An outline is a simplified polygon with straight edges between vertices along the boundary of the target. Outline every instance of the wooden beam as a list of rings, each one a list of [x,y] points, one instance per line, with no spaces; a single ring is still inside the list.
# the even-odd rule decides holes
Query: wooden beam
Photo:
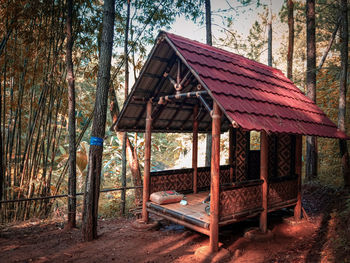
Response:
[[[192,153],[192,158],[193,178],[193,192],[196,193],[197,193],[197,186],[198,166],[198,115],[198,105],[197,103],[194,107],[193,112],[193,134]]]
[[[211,193],[210,208],[210,242],[209,246],[211,254],[218,251],[219,225],[219,185],[220,163],[220,143],[221,121],[221,111],[217,103],[215,101],[213,105],[212,128],[212,144],[211,167]]]
[[[145,154],[144,169],[143,190],[143,194],[142,215],[142,220],[146,223],[148,223],[148,213],[146,203],[148,202],[150,194],[150,178],[151,156],[151,138],[152,120],[151,116],[152,112],[152,102],[148,100],[147,107],[146,125],[145,136]]]
[[[233,182],[234,172],[234,168],[233,164],[234,160],[235,143],[234,132],[234,128],[231,126],[230,125],[229,132],[229,156],[230,174],[230,182]]]
[[[260,144],[261,142],[260,157],[260,179],[263,180],[262,189],[262,206],[263,210],[260,215],[260,228],[261,232],[266,233],[267,229],[267,216],[268,194],[268,137],[266,132],[265,131],[261,131],[261,137]]]
[[[212,110],[209,105],[202,96],[199,96],[199,98],[202,103],[210,114],[212,113]]]
[[[295,172],[297,176],[298,183],[297,184],[298,189],[297,196],[297,203],[294,209],[294,217],[296,221],[297,221],[301,219],[302,212],[301,193],[301,183],[302,163],[302,138],[301,134],[296,136],[295,149]]]
[[[198,97],[203,95],[207,95],[209,93],[206,91],[191,91],[193,92],[180,93],[167,95],[156,98],[153,99],[153,102],[158,102],[161,104],[167,101],[168,101],[185,98],[198,98]]]

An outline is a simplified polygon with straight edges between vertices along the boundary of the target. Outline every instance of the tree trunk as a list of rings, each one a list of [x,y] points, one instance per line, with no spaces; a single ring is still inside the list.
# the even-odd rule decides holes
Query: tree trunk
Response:
[[[306,86],[307,96],[316,103],[316,55],[315,32],[315,0],[306,0],[306,21],[307,27],[306,31],[307,47],[307,63]],[[307,140],[306,169],[306,177],[308,180],[313,179],[317,177],[317,166],[318,160],[317,145],[317,141],[316,137],[312,136],[307,136],[306,142]]]
[[[273,60],[272,53],[272,4],[270,0],[270,8],[269,12],[270,14],[270,18],[268,24],[268,65],[272,67],[272,58]]]
[[[126,144],[127,162],[128,160],[131,170],[132,178],[134,186],[140,186],[142,185],[142,181],[140,167],[136,149],[132,144],[127,136]],[[117,101],[115,93],[115,91],[112,85],[111,84],[109,96],[110,102],[110,113],[112,117],[113,123],[115,123],[117,119],[119,114],[119,110]],[[138,204],[141,202],[142,198],[142,189],[135,189],[135,203]],[[115,131],[119,140],[122,141],[123,139],[123,133],[116,130]]]
[[[211,7],[210,0],[205,0],[205,4],[206,20],[206,42],[208,45],[212,45],[212,39],[211,20]],[[206,139],[206,151],[205,166],[209,166],[211,165],[211,161],[212,141],[212,135],[208,133]]]
[[[127,99],[129,86],[129,73],[128,52],[128,36],[129,32],[130,12],[130,1],[128,0],[127,3],[127,16],[125,29],[124,50],[124,56],[125,76],[124,97],[124,103]],[[127,133],[125,132],[123,133],[122,144],[122,172],[121,179],[122,187],[125,188],[126,186],[126,151],[127,137]],[[125,214],[126,196],[126,191],[127,190],[123,189],[121,194],[122,204],[122,212],[123,216]]]
[[[75,142],[76,138],[75,115],[75,83],[73,67],[72,54],[73,41],[72,34],[72,20],[73,4],[73,0],[67,0],[67,13],[66,32],[67,36],[66,49],[66,64],[67,70],[68,92],[68,116],[69,120],[68,122],[69,144],[69,168],[68,191],[68,221],[67,228],[72,228],[76,227],[76,151]]]
[[[289,36],[288,41],[289,39],[288,45],[287,64],[287,76],[291,81],[293,77],[293,64],[294,44],[294,18],[293,14],[294,10],[294,5],[293,0],[288,0],[288,4],[287,2],[288,8],[288,20]]]
[[[342,21],[341,34],[341,48],[340,52],[341,60],[341,72],[340,76],[339,99],[338,126],[341,131],[345,132],[346,105],[347,82],[348,62],[348,43],[349,45],[348,36],[348,21],[347,4],[347,0],[341,0],[341,17]],[[347,144],[346,140],[339,140],[340,153],[342,160],[342,171],[344,180],[344,184],[346,188],[350,188],[350,169],[349,156]]]
[[[3,135],[1,127],[0,128],[0,202],[3,198],[3,181],[4,177],[3,160]],[[2,96],[1,81],[0,83],[0,127],[2,123]],[[0,205],[0,211],[1,209],[1,203]]]
[[[90,241],[97,238],[97,229],[98,207],[101,167],[102,163],[103,145],[103,139],[105,135],[106,113],[107,109],[108,89],[110,81],[110,73],[112,53],[113,43],[113,38],[115,11],[115,0],[105,0],[103,8],[104,12],[103,19],[103,25],[101,43],[101,49],[99,59],[99,64],[97,84],[95,107],[91,136],[88,167],[88,173],[86,179],[84,198],[84,202],[82,226],[83,241]]]
[[[336,36],[338,30],[341,22],[341,17],[340,17],[332,34],[331,38],[327,47],[318,65],[317,70],[318,72],[321,69],[324,63],[331,48]]]

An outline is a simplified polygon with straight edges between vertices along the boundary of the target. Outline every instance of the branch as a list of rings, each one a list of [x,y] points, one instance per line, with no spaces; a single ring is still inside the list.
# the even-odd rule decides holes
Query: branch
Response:
[[[326,59],[329,52],[334,41],[335,37],[340,25],[341,19],[341,15],[338,19],[336,26],[332,34],[332,36],[326,50],[325,51],[321,60],[319,63],[318,68],[317,66],[317,71],[319,71],[322,67]]]

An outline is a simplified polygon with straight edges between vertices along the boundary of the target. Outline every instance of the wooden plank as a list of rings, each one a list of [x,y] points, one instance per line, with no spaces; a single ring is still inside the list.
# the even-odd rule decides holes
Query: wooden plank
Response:
[[[186,195],[186,199],[188,203],[186,206],[179,204],[181,203],[176,203],[160,205],[158,205],[167,209],[172,210],[176,212],[193,218],[204,222],[208,224],[210,223],[210,218],[206,213],[204,208],[208,205],[201,202],[208,196],[209,192],[208,191],[206,192],[202,192],[195,194],[190,194]]]

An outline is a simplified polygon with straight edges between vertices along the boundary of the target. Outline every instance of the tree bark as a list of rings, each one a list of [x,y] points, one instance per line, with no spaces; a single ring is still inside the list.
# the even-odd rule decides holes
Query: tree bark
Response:
[[[129,73],[128,52],[128,36],[129,32],[130,12],[130,1],[128,0],[127,3],[127,16],[125,29],[124,50],[124,56],[125,76],[124,97],[124,102],[126,101],[128,96],[129,82]],[[126,186],[126,151],[127,137],[127,133],[125,132],[123,133],[122,144],[122,172],[121,179],[122,187],[125,188]],[[122,213],[124,216],[125,212],[126,198],[126,193],[125,189],[123,189],[121,194],[122,206]]]
[[[287,2],[288,8],[288,24],[289,32],[288,45],[287,64],[287,76],[291,81],[293,77],[293,64],[294,44],[294,14],[293,16],[294,9],[294,5],[293,0],[288,0],[288,4]]]
[[[211,7],[210,0],[205,0],[205,4],[206,20],[206,43],[211,46],[212,46],[212,38],[211,19]],[[211,161],[212,141],[212,135],[208,133],[206,139],[206,151],[205,166],[209,166],[211,165]]]
[[[319,71],[322,67],[324,63],[331,48],[336,36],[338,30],[341,22],[341,17],[340,17],[332,34],[331,38],[327,47],[321,59],[317,68],[317,71]]]
[[[272,4],[270,0],[270,11],[269,9],[270,16],[268,24],[268,66],[271,66],[272,68],[272,58],[273,60],[272,53]]]
[[[88,167],[88,173],[86,179],[84,198],[84,202],[82,226],[83,241],[90,241],[97,238],[97,229],[98,207],[101,167],[102,163],[103,145],[103,139],[105,135],[105,131],[107,104],[108,94],[110,79],[111,60],[112,56],[115,9],[115,0],[105,0],[103,8],[104,12],[103,17],[103,25],[101,43],[101,49],[99,59],[99,64],[96,95],[95,108],[91,136]]]
[[[3,198],[3,182],[4,176],[3,159],[3,135],[1,127],[0,128],[0,202]],[[0,83],[0,127],[2,123],[2,98],[1,81]],[[1,209],[1,203],[0,205],[0,211]]]
[[[347,84],[348,62],[348,43],[349,45],[348,36],[348,19],[347,4],[347,0],[341,0],[341,17],[342,21],[341,34],[341,48],[340,52],[341,60],[341,72],[340,76],[339,99],[338,124],[338,128],[345,133],[346,103]],[[342,160],[342,172],[344,180],[344,184],[346,188],[350,188],[350,166],[348,149],[346,140],[339,140],[340,153]]]
[[[72,54],[73,41],[72,34],[72,20],[73,4],[73,0],[67,0],[67,10],[66,33],[67,37],[66,48],[66,63],[67,71],[68,93],[68,116],[69,120],[68,122],[69,144],[69,168],[68,191],[68,222],[67,227],[72,228],[76,227],[76,149],[75,142],[76,138],[75,115],[75,83],[73,67]]]
[[[307,96],[316,103],[316,55],[315,32],[315,0],[306,0],[306,21],[307,27],[306,31],[307,47],[307,63],[306,86]],[[315,136],[307,136],[306,141],[307,141],[306,168],[306,177],[308,180],[313,179],[317,177],[317,165],[318,161],[317,144],[317,140]]]

